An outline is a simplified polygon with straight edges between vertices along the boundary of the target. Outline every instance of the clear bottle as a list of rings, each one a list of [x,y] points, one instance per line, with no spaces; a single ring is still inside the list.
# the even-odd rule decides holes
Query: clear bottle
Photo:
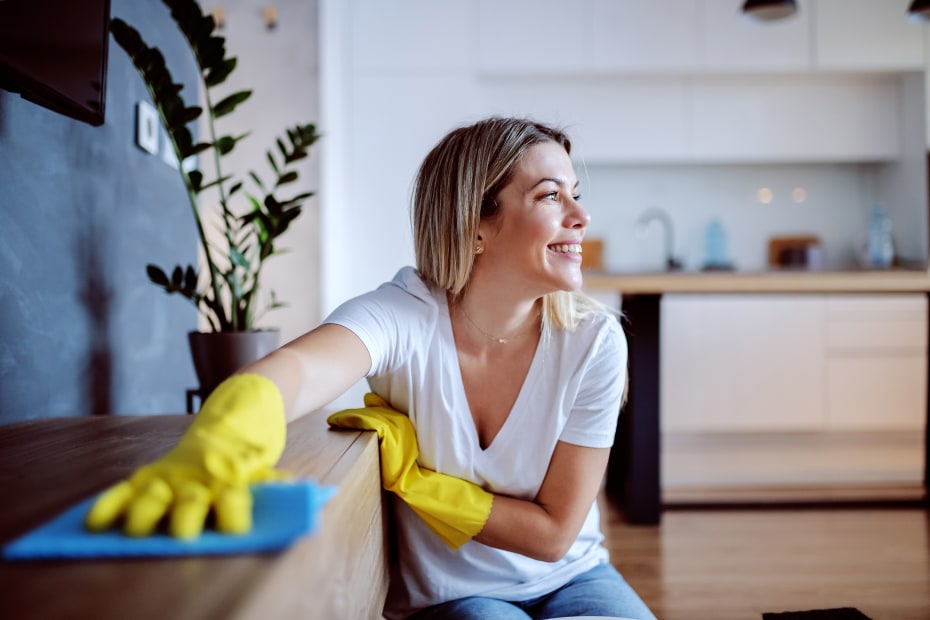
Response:
[[[876,204],[873,208],[869,220],[867,248],[867,258],[868,266],[872,268],[888,268],[892,266],[894,257],[894,251],[892,235],[893,226],[891,221],[882,205]]]

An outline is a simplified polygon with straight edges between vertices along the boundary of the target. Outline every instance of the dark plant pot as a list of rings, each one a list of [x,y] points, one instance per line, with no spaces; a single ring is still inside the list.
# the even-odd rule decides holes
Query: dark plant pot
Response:
[[[225,379],[241,368],[273,351],[279,346],[280,334],[279,330],[258,330],[239,332],[189,332],[189,340],[194,366],[200,384],[199,395],[202,401]]]

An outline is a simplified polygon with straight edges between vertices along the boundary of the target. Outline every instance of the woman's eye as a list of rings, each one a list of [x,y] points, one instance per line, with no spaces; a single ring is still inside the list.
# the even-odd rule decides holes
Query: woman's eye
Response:
[[[547,200],[554,200],[558,199],[558,192],[555,191],[553,192],[548,193],[543,197]]]
[[[572,197],[575,202],[576,200],[576,202],[581,200],[581,196],[582,195],[578,194]]]

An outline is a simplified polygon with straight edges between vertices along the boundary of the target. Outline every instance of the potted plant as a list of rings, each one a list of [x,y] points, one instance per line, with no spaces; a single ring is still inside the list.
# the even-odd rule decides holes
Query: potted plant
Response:
[[[265,178],[252,169],[244,177],[224,170],[224,159],[248,133],[236,136],[220,133],[221,120],[250,98],[251,90],[242,90],[217,98],[218,89],[236,68],[236,59],[227,57],[224,38],[216,35],[213,16],[204,15],[196,0],[163,0],[196,59],[203,107],[188,105],[181,96],[182,85],[175,83],[159,49],[147,45],[138,31],[120,18],[111,19],[111,31],[117,44],[125,50],[143,79],[179,162],[188,164],[196,159],[199,166],[181,165],[177,166],[186,188],[198,233],[203,272],[193,265],[175,266],[170,273],[153,263],[146,266],[149,279],[169,294],[179,294],[195,305],[208,326],[208,332],[190,332],[190,343],[200,385],[199,395],[204,399],[220,381],[243,365],[278,346],[278,330],[257,330],[256,321],[262,312],[282,306],[271,290],[265,300],[260,284],[264,261],[277,252],[276,241],[300,213],[303,203],[314,193],[306,192],[283,196],[282,192],[299,177],[295,164],[306,157],[319,136],[313,124],[298,124],[286,129],[266,155],[268,167]],[[189,126],[205,114],[206,138],[195,142]],[[208,225],[220,227],[219,239],[208,236]],[[205,191],[213,198],[206,208]]]

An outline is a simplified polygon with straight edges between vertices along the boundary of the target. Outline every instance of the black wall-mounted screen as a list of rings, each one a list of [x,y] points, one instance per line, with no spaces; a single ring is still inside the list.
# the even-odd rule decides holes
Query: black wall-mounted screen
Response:
[[[54,111],[96,126],[104,124],[110,7],[110,0],[0,0],[0,88],[20,94],[23,98]]]

